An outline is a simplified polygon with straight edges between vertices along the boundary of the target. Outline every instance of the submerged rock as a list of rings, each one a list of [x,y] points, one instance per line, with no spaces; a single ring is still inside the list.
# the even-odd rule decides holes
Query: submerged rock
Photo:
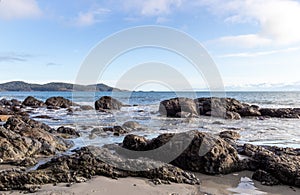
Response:
[[[95,102],[95,109],[98,110],[104,109],[105,110],[120,110],[123,104],[119,101],[109,96],[103,96],[96,101]]]
[[[141,126],[138,122],[134,121],[129,121],[125,122],[122,126],[124,128],[128,130],[136,130],[141,129]]]
[[[92,106],[86,105],[81,105],[80,108],[82,110],[93,110],[94,108]]]

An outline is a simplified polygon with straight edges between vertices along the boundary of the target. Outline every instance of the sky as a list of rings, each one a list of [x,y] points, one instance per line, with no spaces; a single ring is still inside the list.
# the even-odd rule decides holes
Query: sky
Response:
[[[53,0],[49,1],[41,0],[0,0],[0,83],[18,80],[33,83],[62,82],[76,83],[83,63],[93,49],[108,37],[125,29],[148,25],[170,28],[177,31],[182,32],[199,42],[214,61],[225,86],[232,89],[252,87],[279,86],[299,84],[300,80],[300,1],[296,0]],[[97,82],[113,86],[117,86],[123,78],[127,78],[126,82],[134,82],[138,80],[134,75],[128,78],[124,76],[134,68],[141,64],[145,63],[151,66],[151,62],[166,64],[172,69],[181,74],[193,89],[200,89],[208,85],[202,73],[196,70],[192,63],[174,52],[161,48],[153,48],[145,47],[125,52],[112,61],[98,78]],[[171,87],[160,81],[155,79],[135,84],[135,89],[150,90],[162,90]],[[153,70],[148,73],[154,75],[163,70]],[[174,43],[185,44],[174,38]],[[114,43],[111,48],[118,47],[118,43]],[[175,84],[179,82],[177,78],[173,78]],[[165,77],[172,77],[167,72]],[[126,88],[126,84],[121,86]]]

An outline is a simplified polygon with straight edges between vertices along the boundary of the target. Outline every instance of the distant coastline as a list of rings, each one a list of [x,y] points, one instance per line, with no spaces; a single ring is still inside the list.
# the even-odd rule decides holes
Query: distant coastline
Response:
[[[107,85],[101,83],[92,85],[80,85],[68,83],[60,82],[52,82],[45,84],[38,84],[28,83],[21,81],[10,81],[12,82],[8,82],[0,84],[0,91],[125,91],[127,90],[122,90],[117,88],[111,87]]]

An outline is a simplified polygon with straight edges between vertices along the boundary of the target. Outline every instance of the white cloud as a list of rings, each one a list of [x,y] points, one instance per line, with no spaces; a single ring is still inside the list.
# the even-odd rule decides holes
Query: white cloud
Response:
[[[220,58],[224,58],[241,57],[252,57],[263,56],[276,54],[281,53],[285,53],[292,52],[300,50],[300,47],[291,47],[293,48],[289,48],[276,50],[263,51],[257,52],[247,52],[235,53],[231,53],[218,56]]]
[[[0,63],[3,62],[23,62],[28,60],[28,59],[33,57],[33,55],[28,54],[24,53],[10,52],[1,52],[0,55]]]
[[[170,21],[168,18],[164,17],[158,17],[156,20],[157,25],[158,24],[161,24],[166,23]]]
[[[245,47],[250,47],[263,46],[271,44],[273,40],[269,38],[260,36],[261,35],[255,34],[246,34],[246,35],[228,36],[222,37],[214,41],[215,43],[219,43],[236,47],[242,46]]]
[[[226,1],[220,0],[213,0],[209,1],[205,0],[201,0],[201,5],[208,6],[213,13],[223,16],[225,16],[225,22],[236,23],[250,23],[254,25],[258,25],[260,29],[256,34],[243,35],[223,37],[218,40],[222,43],[231,43],[251,47],[269,45],[288,45],[300,42],[300,27],[299,23],[300,19],[300,2],[293,0],[230,0]]]
[[[166,15],[171,13],[173,8],[180,7],[182,3],[185,0],[124,0],[123,3],[125,10],[129,11],[133,10],[139,14],[143,16],[157,16]]]
[[[89,26],[102,21],[103,20],[102,16],[110,12],[110,10],[108,9],[99,8],[97,9],[91,10],[87,12],[80,12],[75,20],[75,24],[78,26]]]
[[[40,16],[42,13],[36,1],[37,0],[4,0],[0,1],[0,19],[9,20],[13,19],[32,18]]]

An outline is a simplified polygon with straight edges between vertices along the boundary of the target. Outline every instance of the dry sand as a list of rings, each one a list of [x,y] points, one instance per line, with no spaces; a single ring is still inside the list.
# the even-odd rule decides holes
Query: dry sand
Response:
[[[56,186],[50,185],[46,185],[38,192],[32,194],[53,195],[73,194],[76,195],[117,195],[121,194],[138,195],[146,194],[147,195],[165,195],[178,194],[182,195],[195,194],[195,195],[202,194],[235,194],[252,195],[256,194],[277,195],[300,195],[300,189],[283,185],[275,186],[264,186],[255,181],[252,186],[252,181],[248,179],[251,178],[252,172],[246,171],[237,173],[217,176],[211,176],[200,174],[196,174],[201,180],[202,184],[199,186],[194,186],[183,184],[159,185],[154,185],[146,179],[140,178],[121,178],[117,180],[99,176],[92,179],[85,183],[75,184],[70,187],[66,187],[66,184],[59,184]],[[9,194],[16,195],[22,193],[16,192],[4,192],[4,194]]]

